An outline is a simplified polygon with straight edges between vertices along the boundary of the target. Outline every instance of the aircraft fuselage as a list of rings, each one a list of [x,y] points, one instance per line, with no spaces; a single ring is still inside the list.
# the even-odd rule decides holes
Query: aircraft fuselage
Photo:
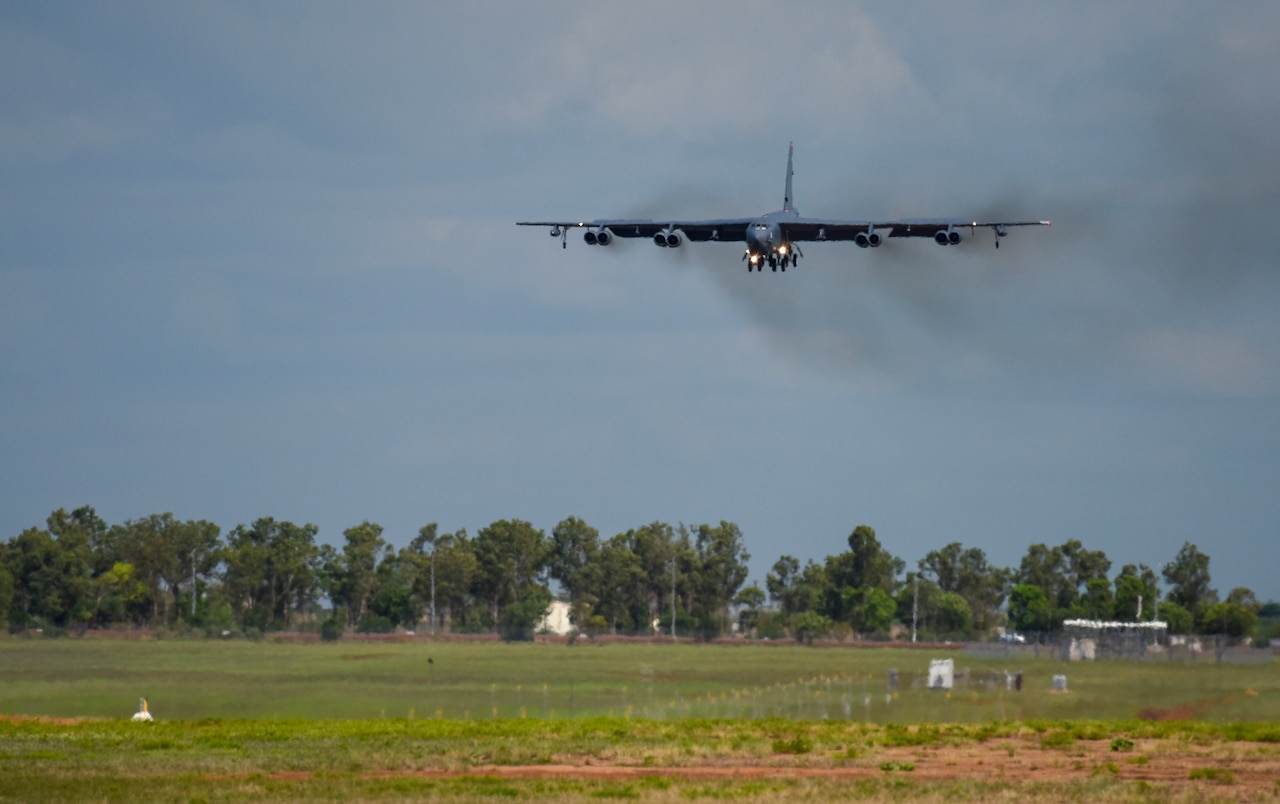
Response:
[[[745,235],[746,251],[744,257],[749,263],[749,269],[763,268],[766,263],[775,270],[780,265],[784,271],[788,265],[796,261],[798,252],[786,240],[782,231],[781,221],[799,218],[796,212],[788,210],[780,210],[757,218],[748,225]]]

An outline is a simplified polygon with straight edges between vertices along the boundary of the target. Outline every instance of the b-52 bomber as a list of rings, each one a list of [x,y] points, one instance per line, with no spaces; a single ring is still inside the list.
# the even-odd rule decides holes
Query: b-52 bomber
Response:
[[[565,248],[567,233],[571,228],[585,228],[584,239],[588,245],[608,246],[615,238],[651,238],[655,245],[664,248],[677,248],[686,240],[693,242],[744,242],[746,247],[742,258],[750,271],[763,270],[766,264],[774,272],[797,264],[803,255],[798,243],[813,241],[852,241],[861,248],[877,248],[888,238],[930,237],[941,246],[958,245],[963,241],[962,231],[968,227],[971,237],[981,227],[994,231],[996,248],[1011,227],[1050,225],[1050,221],[987,221],[952,219],[922,219],[843,221],[801,217],[794,207],[792,189],[794,143],[789,146],[783,209],[757,217],[702,220],[599,219],[591,221],[519,221],[517,225],[550,227],[550,236],[560,238]]]

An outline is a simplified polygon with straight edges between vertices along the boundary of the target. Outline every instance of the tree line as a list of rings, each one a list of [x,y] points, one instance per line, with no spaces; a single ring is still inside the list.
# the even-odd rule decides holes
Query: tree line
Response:
[[[1175,634],[1196,631],[1250,634],[1262,616],[1280,615],[1276,604],[1260,605],[1249,589],[1235,588],[1222,601],[1210,584],[1208,556],[1188,542],[1161,571],[1167,591],[1161,600],[1158,574],[1146,565],[1125,565],[1112,580],[1107,556],[1072,539],[1056,547],[1032,544],[1017,569],[991,566],[982,550],[956,542],[930,552],[912,568],[881,545],[873,529],[861,524],[848,536],[846,549],[819,562],[782,555],[767,574],[764,587],[746,585],[749,557],[740,527],[730,521],[692,526],[655,522],[606,538],[579,517],[567,517],[547,533],[522,520],[498,520],[471,535],[463,528],[447,534],[431,522],[400,550],[388,542],[380,525],[366,521],[345,530],[341,546],[317,543],[318,527],[264,518],[226,533],[207,520],[179,520],[168,512],[109,525],[89,506],[50,513],[44,528],[32,527],[0,544],[0,617],[13,631],[137,627],[257,633],[278,630],[316,630],[333,637],[345,631],[388,632],[398,628],[435,632],[494,632],[509,638],[529,638],[553,602],[553,582],[579,631],[590,634],[671,634],[712,638],[736,628],[748,635],[805,640],[830,636],[898,637],[981,638],[1001,629],[1052,631],[1068,618],[1166,620]]]

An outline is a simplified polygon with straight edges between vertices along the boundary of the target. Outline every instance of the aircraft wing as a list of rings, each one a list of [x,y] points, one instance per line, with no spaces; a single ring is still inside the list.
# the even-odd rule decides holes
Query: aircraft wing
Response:
[[[925,237],[934,238],[938,233],[967,228],[990,228],[1001,234],[1005,233],[1008,227],[1049,225],[1049,221],[983,221],[952,219],[912,219],[869,221],[840,221],[804,218],[778,221],[784,236],[789,241],[848,241],[874,230],[888,237]]]
[[[565,231],[573,228],[586,228],[593,231],[606,229],[616,237],[629,238],[651,238],[658,233],[672,231],[681,232],[689,241],[700,242],[745,242],[747,227],[753,222],[753,218],[735,218],[693,221],[636,219],[599,219],[591,221],[519,221],[516,225],[549,227]]]

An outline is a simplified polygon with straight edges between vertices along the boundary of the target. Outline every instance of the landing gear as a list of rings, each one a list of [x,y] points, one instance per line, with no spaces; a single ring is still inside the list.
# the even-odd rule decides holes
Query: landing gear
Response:
[[[747,262],[748,272],[763,272],[766,265],[774,272],[786,272],[788,267],[797,266],[802,255],[794,247],[791,251],[783,250],[762,254],[744,253],[742,260]]]

